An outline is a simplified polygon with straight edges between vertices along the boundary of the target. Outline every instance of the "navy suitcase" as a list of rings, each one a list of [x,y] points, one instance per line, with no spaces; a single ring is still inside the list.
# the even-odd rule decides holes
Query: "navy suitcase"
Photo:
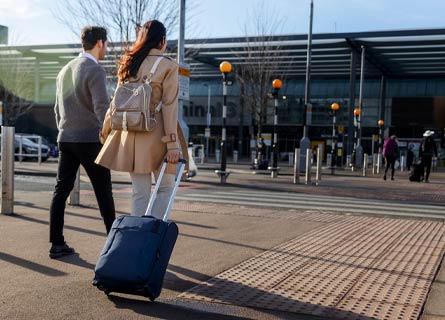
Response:
[[[185,160],[181,160],[181,164],[173,192],[162,221],[150,215],[166,166],[166,162],[163,163],[159,177],[152,195],[145,215],[141,217],[135,216],[120,216],[114,222],[103,249],[95,268],[95,276],[92,284],[107,294],[117,292],[146,296],[152,301],[160,295],[164,277],[170,257],[178,235],[178,228],[175,223],[167,221],[180,181],[185,165]]]

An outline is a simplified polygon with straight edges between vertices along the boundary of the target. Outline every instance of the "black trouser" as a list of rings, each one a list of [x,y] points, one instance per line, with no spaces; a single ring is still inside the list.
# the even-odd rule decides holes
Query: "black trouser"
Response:
[[[385,157],[385,162],[386,164],[384,176],[386,177],[387,172],[390,166],[391,166],[391,175],[392,179],[394,177],[395,167],[395,160],[396,160],[395,156],[389,156]]]
[[[422,155],[422,159],[421,163],[424,169],[424,171],[426,167],[425,180],[428,180],[429,178],[430,173],[431,169],[432,160],[432,156],[428,155]]]
[[[99,207],[101,215],[104,221],[107,233],[108,235],[115,217],[115,210],[112,189],[110,170],[94,163],[95,160],[102,146],[100,143],[75,143],[61,142],[59,145],[59,161],[57,177],[57,181],[50,209],[50,242],[56,245],[64,244],[63,228],[64,224],[64,216],[66,201],[73,188],[75,181],[77,172],[81,163],[89,177],[93,187]]]

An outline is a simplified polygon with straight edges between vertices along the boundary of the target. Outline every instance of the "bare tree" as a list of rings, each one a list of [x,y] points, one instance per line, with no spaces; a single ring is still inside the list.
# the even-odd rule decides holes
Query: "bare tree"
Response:
[[[114,55],[116,66],[105,69],[109,75],[115,75],[118,63],[124,50],[130,47],[131,42],[135,40],[138,27],[147,21],[155,19],[161,21],[165,26],[167,30],[167,38],[176,33],[179,23],[179,11],[178,0],[90,0],[86,6],[82,1],[76,0],[62,0],[57,2],[55,7],[52,12],[56,19],[62,23],[67,25],[69,29],[77,35],[82,28],[87,25],[102,25],[106,27],[108,31],[110,53]],[[187,12],[188,16],[187,21],[189,31],[190,29],[190,23],[194,23],[189,14],[195,9],[195,0],[187,0]]]
[[[29,112],[33,105],[32,101],[34,96],[34,83],[32,74],[32,70],[23,58],[21,54],[16,51],[11,47],[3,49],[0,58],[0,101],[4,102],[3,113],[3,125],[14,126],[19,117]]]
[[[282,79],[283,73],[279,71],[279,60],[281,52],[278,38],[274,35],[282,29],[282,20],[278,19],[274,13],[266,7],[264,3],[254,9],[253,13],[249,13],[244,26],[246,37],[246,43],[242,53],[238,56],[244,59],[235,65],[236,77],[240,85],[241,98],[251,116],[254,123],[251,125],[257,127],[257,136],[261,136],[262,128],[266,121],[268,100],[268,95],[271,91],[271,82],[273,78],[277,77]],[[255,136],[253,128],[251,128],[252,139]]]
[[[116,42],[124,44],[128,44],[135,38],[137,25],[141,25],[146,21],[153,19],[162,21],[170,34],[177,28],[179,13],[177,7],[178,0],[92,0],[88,1],[88,5],[81,1],[75,0],[63,0],[57,1],[57,5],[53,11],[53,15],[60,21],[68,26],[75,34],[79,34],[79,30],[86,25],[96,24],[108,27],[110,42]]]

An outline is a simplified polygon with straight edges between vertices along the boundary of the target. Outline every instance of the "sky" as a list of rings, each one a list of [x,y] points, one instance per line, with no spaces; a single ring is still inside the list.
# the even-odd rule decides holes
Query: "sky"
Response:
[[[274,27],[274,34],[304,34],[308,32],[310,0],[277,0],[273,1],[255,0],[186,0],[192,9],[186,13],[186,38],[238,37],[253,33],[252,21],[254,17],[264,17],[262,21],[268,21],[262,24]],[[314,0],[314,16],[313,33],[357,32],[365,31],[445,28],[445,0]],[[53,13],[56,1],[67,1],[65,0],[0,0],[0,24],[9,27],[9,45],[34,45],[75,43],[79,42],[78,36],[63,23],[55,18]],[[173,30],[169,39],[177,39],[177,33]],[[87,5],[89,1],[79,0]]]

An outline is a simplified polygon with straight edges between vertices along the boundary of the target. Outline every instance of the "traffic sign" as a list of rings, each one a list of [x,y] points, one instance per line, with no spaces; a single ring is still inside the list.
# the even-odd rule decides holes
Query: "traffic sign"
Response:
[[[185,63],[180,63],[179,70],[179,75],[178,79],[179,83],[179,89],[178,98],[182,100],[189,100],[189,95],[190,75],[190,65]]]

